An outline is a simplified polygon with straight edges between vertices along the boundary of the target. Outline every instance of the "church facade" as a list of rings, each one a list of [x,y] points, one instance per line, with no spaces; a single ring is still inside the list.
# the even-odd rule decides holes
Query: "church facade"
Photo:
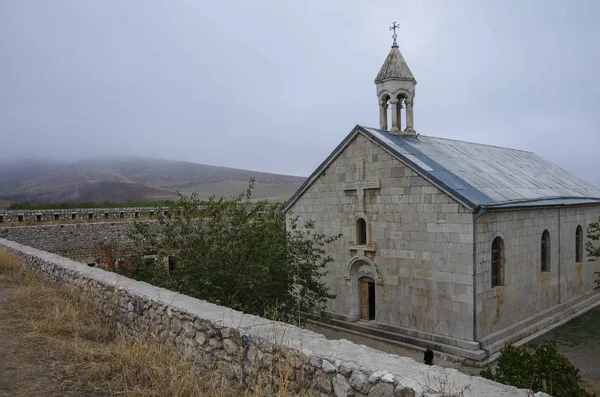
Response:
[[[335,261],[329,264],[326,280],[336,298],[328,302],[328,312],[336,325],[421,346],[430,345],[440,351],[475,360],[486,359],[506,343],[521,340],[600,303],[600,295],[594,289],[594,272],[600,271],[598,262],[589,262],[584,247],[588,225],[600,218],[600,190],[530,152],[419,135],[415,132],[413,114],[416,82],[394,39],[394,44],[375,81],[380,115],[379,129],[356,126],[313,173],[285,205],[286,216],[314,220],[318,231],[331,235],[342,233],[343,237],[327,247]]]

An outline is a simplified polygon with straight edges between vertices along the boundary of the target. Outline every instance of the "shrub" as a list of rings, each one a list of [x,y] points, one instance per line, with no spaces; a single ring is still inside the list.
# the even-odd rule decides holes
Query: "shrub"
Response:
[[[592,395],[578,385],[581,379],[578,369],[564,356],[557,351],[554,343],[544,342],[532,348],[507,345],[501,350],[501,356],[497,361],[495,369],[488,367],[480,373],[482,377],[502,383],[531,390],[535,392],[542,391],[556,397],[587,397]]]
[[[324,246],[340,236],[330,237],[315,231],[315,225],[313,221],[302,222],[296,217],[289,218],[287,223],[280,204],[272,204],[265,200],[250,205],[253,179],[246,192],[230,199],[212,197],[202,205],[195,194],[190,197],[181,196],[177,206],[179,211],[170,211],[167,217],[162,216],[158,224],[136,223],[130,236],[134,248],[126,261],[138,270],[138,277],[144,281],[180,292],[184,294],[249,313],[264,316],[277,312],[280,319],[290,322],[303,322],[306,313],[319,313],[324,309],[326,301],[334,296],[321,278],[326,274],[325,266],[334,260],[325,252]],[[151,252],[159,259],[150,263],[144,261],[144,255]]]

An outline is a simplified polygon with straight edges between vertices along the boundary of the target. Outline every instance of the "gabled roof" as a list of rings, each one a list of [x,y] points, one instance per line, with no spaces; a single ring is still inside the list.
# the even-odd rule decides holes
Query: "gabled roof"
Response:
[[[582,180],[531,152],[473,143],[425,136],[396,136],[387,131],[364,127],[357,125],[352,131],[302,185],[284,206],[284,212],[288,209],[357,135],[361,134],[387,151],[393,156],[450,195],[471,209],[484,206],[490,208],[505,208],[534,206],[600,203],[600,189]]]
[[[399,50],[397,45],[391,47],[391,49],[388,55],[375,79],[375,83],[390,79],[397,79],[413,81],[416,83],[415,79],[407,64]]]

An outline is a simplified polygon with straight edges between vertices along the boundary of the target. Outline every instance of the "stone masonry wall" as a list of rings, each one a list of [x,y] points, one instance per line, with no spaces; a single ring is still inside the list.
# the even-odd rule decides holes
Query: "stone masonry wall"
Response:
[[[147,334],[156,341],[181,348],[199,365],[224,371],[232,381],[269,395],[270,391],[265,385],[276,384],[278,374],[272,371],[272,366],[288,368],[291,387],[296,389],[311,385],[318,387],[320,396],[419,397],[441,397],[464,391],[464,397],[525,397],[530,395],[524,390],[465,375],[453,369],[426,366],[411,359],[389,354],[342,340],[327,340],[322,335],[289,325],[275,322],[222,307],[133,280],[7,240],[0,239],[0,248],[19,256],[24,265],[57,282],[75,286],[91,296],[101,311],[114,320],[122,331],[134,339]],[[263,376],[263,382],[256,383],[253,370]],[[548,396],[538,392],[537,397]]]
[[[90,208],[68,209],[50,209],[28,210],[0,210],[0,223],[21,222],[39,222],[58,221],[73,220],[128,219],[133,219],[143,217],[150,217],[168,214],[169,208],[143,207],[125,207],[121,208]]]
[[[442,335],[447,337],[444,343],[455,344],[473,339],[472,262],[472,213],[449,196],[362,135],[358,135],[294,204],[287,216],[300,216],[303,220],[314,219],[318,231],[332,235],[342,233],[343,237],[326,248],[335,260],[328,268],[327,283],[337,297],[329,303],[329,310],[351,321],[358,319],[358,277],[363,275],[377,277],[380,282],[375,286],[376,304],[375,320],[378,325],[394,327],[400,333],[418,329],[420,338],[432,340]],[[365,210],[360,209],[356,191],[344,191],[344,183],[357,181],[357,160],[364,163],[364,180],[369,181],[379,179],[381,188],[365,190]],[[374,249],[370,250],[352,246],[356,240],[355,216],[363,213],[368,224],[368,241],[373,243]],[[369,274],[360,272],[369,267],[374,270]]]
[[[83,223],[55,225],[17,226],[0,228],[0,237],[36,248],[90,264],[95,263],[99,256],[98,247],[100,243],[105,243],[114,240],[121,244],[127,244],[127,233],[133,224],[126,222],[99,222],[97,223]]]
[[[600,271],[600,262],[589,262],[584,248],[582,262],[576,262],[575,247],[577,226],[582,226],[584,241],[586,240],[588,225],[600,217],[600,205],[557,208],[550,208],[498,211],[490,211],[479,219],[478,238],[478,305],[479,335],[483,337],[513,324],[576,298],[592,293],[594,286],[594,271]],[[491,286],[491,247],[495,236],[500,236],[504,242],[504,285],[495,287]],[[541,272],[541,237],[544,230],[548,230],[550,234],[550,256],[549,271]]]

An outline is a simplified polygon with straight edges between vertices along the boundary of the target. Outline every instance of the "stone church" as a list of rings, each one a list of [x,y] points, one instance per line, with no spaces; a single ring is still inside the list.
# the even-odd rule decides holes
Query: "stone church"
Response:
[[[600,304],[600,295],[594,289],[594,271],[600,271],[600,262],[589,262],[584,248],[588,224],[600,218],[600,189],[574,176],[531,152],[416,134],[413,116],[416,81],[399,49],[395,35],[393,45],[375,80],[380,120],[379,128],[356,126],[310,176],[285,205],[286,216],[299,216],[302,220],[314,219],[319,232],[331,235],[342,233],[343,237],[327,248],[335,261],[329,264],[326,280],[336,298],[328,302],[329,323],[355,331],[420,346],[430,345],[436,350],[471,360],[485,360],[508,342],[515,342],[542,333],[557,324]]]

